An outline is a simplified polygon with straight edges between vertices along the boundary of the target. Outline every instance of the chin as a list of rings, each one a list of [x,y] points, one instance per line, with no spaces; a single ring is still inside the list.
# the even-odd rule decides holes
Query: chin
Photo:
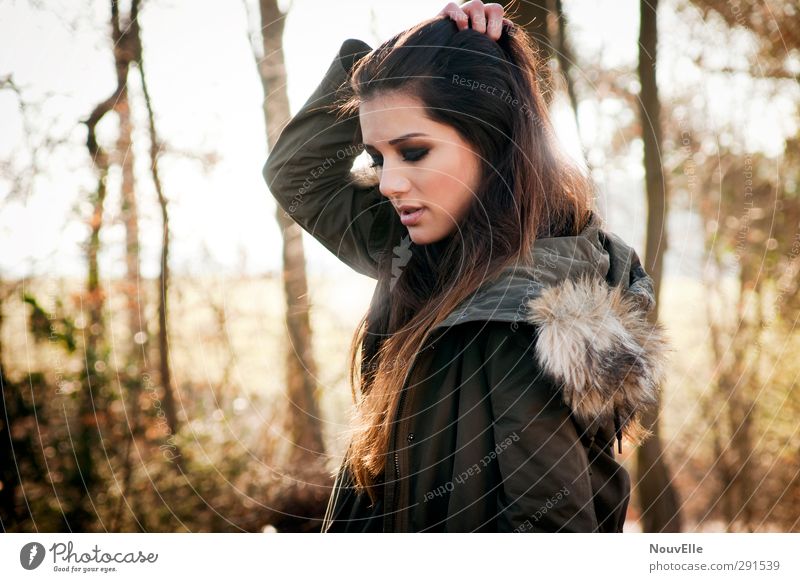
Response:
[[[438,228],[431,228],[431,225],[423,225],[407,227],[410,239],[417,245],[427,245],[440,242],[453,236],[458,232],[458,228],[454,228],[451,223],[446,226],[450,228],[442,228],[440,224]]]
[[[419,245],[426,245],[431,244],[443,239],[445,236],[439,236],[424,229],[418,229],[413,227],[408,229],[409,235],[414,244]]]

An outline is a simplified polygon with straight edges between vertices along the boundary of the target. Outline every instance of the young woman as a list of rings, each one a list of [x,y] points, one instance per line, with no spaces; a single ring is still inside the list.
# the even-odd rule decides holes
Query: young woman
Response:
[[[377,280],[374,296],[353,340],[350,363],[355,410],[352,438],[337,476],[321,531],[401,532],[414,531],[622,531],[630,493],[630,476],[614,457],[624,435],[637,444],[650,433],[639,424],[642,410],[656,401],[668,347],[661,326],[648,324],[646,315],[655,305],[652,283],[633,249],[603,226],[590,207],[591,185],[558,148],[535,74],[538,64],[528,36],[503,16],[499,5],[473,1],[460,8],[450,3],[440,15],[402,32],[372,51],[362,40],[346,39],[315,92],[282,132],[265,165],[264,176],[273,195],[288,215],[354,270]],[[353,171],[353,161],[365,148],[374,167],[367,173]]]

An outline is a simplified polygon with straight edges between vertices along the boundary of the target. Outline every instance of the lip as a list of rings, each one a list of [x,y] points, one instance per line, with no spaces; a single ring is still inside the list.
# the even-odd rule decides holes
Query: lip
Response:
[[[412,226],[416,224],[424,213],[426,209],[425,207],[402,207],[396,209],[400,216],[401,223],[406,226]]]

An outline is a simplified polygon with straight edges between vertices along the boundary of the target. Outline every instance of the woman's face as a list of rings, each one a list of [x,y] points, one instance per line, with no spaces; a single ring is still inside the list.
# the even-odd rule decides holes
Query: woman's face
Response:
[[[373,97],[360,103],[359,113],[364,145],[378,171],[381,193],[389,199],[407,227],[412,241],[419,245],[434,243],[453,233],[470,207],[480,176],[480,159],[469,143],[464,140],[453,127],[430,119],[425,114],[425,107],[418,99],[394,92]],[[422,209],[406,216],[406,209]]]

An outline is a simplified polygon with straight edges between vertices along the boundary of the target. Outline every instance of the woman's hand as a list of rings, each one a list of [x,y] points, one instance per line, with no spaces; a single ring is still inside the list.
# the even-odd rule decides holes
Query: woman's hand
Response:
[[[459,30],[463,30],[471,25],[476,32],[486,33],[492,40],[496,41],[500,38],[503,24],[512,25],[511,21],[503,17],[504,10],[502,5],[497,3],[484,4],[481,0],[471,0],[460,6],[454,2],[450,2],[442,9],[438,15],[446,15],[456,22]]]

